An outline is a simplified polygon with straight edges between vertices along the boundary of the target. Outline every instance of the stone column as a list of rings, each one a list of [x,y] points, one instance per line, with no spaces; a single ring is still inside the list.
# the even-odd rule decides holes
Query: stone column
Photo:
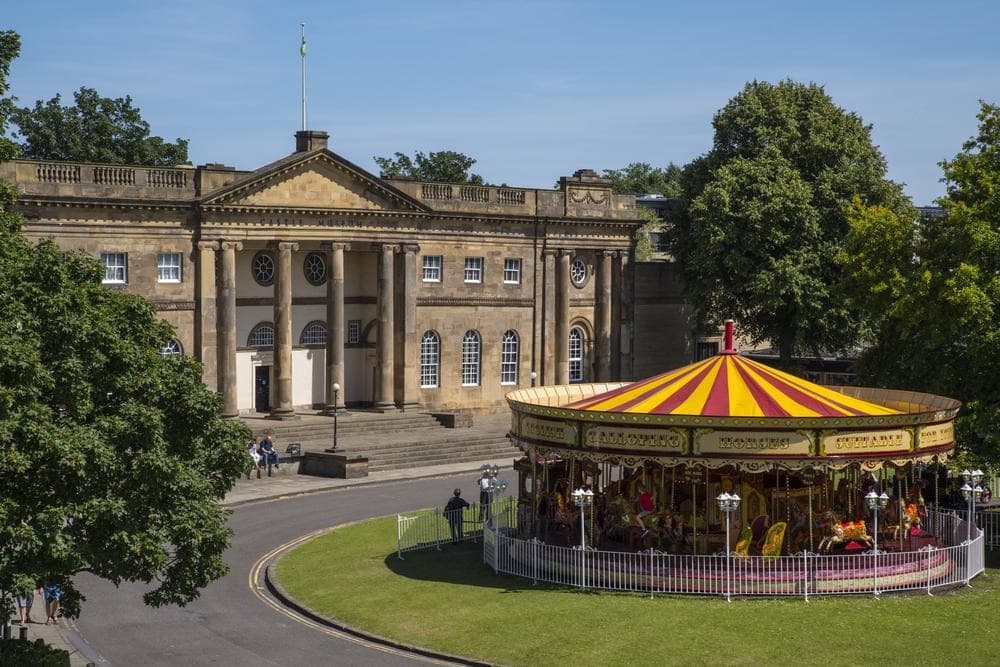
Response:
[[[611,251],[604,251],[597,253],[598,264],[597,268],[595,328],[596,332],[596,380],[603,382],[611,379],[612,275],[612,258],[615,253]]]
[[[399,292],[402,299],[401,307],[398,311],[402,321],[397,324],[396,340],[399,357],[396,361],[396,372],[402,375],[395,378],[400,389],[397,402],[404,410],[414,410],[420,408],[419,377],[419,366],[420,340],[416,325],[416,312],[417,284],[416,280],[417,254],[421,248],[417,244],[402,244],[399,248],[401,259]]]
[[[344,369],[344,252],[350,249],[349,244],[326,242],[322,246],[326,252],[326,262],[328,269],[326,312],[327,323],[325,405],[324,412],[329,414],[343,409],[346,401],[346,391]],[[334,384],[338,384],[340,388],[334,404]]]
[[[634,379],[634,363],[632,346],[634,331],[634,275],[630,265],[630,254],[626,250],[619,253],[617,264],[617,272],[620,276],[620,291],[616,293],[616,298],[620,302],[619,347],[616,354],[620,356],[621,373],[618,379]]]
[[[238,416],[236,369],[236,278],[235,253],[243,248],[242,242],[220,242],[221,257],[219,262],[218,281],[218,388],[223,397],[223,405],[221,416],[225,418],[232,418]]]
[[[383,244],[380,249],[378,272],[378,335],[377,350],[378,368],[375,408],[385,410],[394,409],[394,344],[393,289],[394,257],[395,246],[391,244]]]
[[[219,287],[217,283],[216,253],[219,248],[218,241],[200,241],[197,245],[198,250],[195,275],[196,287],[195,348],[194,352],[196,359],[203,364],[202,380],[209,387],[218,387],[217,324],[218,320],[217,303],[217,294]]]
[[[621,332],[622,318],[621,300],[622,284],[621,259],[622,251],[613,251],[611,284],[612,294],[611,321],[611,339],[610,343],[611,355],[611,380],[617,381],[623,379],[622,368]]]
[[[556,258],[558,254],[556,250],[546,250],[542,252],[543,262],[542,280],[543,284],[541,289],[543,309],[542,318],[542,337],[543,341],[538,380],[538,385],[551,385],[556,384],[556,314],[557,310],[556,295]]]
[[[274,284],[274,308],[273,313],[275,332],[273,359],[274,374],[276,382],[276,401],[269,418],[282,420],[295,418],[293,402],[292,354],[292,252],[298,250],[298,244],[291,242],[276,242],[276,268]]]
[[[558,256],[557,283],[556,330],[555,334],[556,354],[556,384],[569,384],[568,336],[570,329],[570,309],[569,304],[570,300],[571,278],[570,269],[573,250],[561,249]]]

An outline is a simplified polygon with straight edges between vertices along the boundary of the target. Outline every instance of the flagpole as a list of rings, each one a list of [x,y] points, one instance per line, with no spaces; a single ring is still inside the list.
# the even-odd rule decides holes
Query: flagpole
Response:
[[[301,33],[301,44],[300,48],[301,64],[301,100],[302,130],[305,131],[307,127],[306,83],[305,64],[306,48],[306,43],[304,33],[304,23],[300,23]]]

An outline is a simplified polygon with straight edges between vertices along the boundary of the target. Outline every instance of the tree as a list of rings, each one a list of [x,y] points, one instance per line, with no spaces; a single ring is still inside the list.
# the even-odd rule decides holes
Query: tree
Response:
[[[461,153],[453,151],[440,151],[427,154],[417,150],[413,159],[399,151],[395,153],[395,159],[377,156],[373,158],[381,170],[380,177],[385,178],[407,177],[422,181],[480,185],[485,182],[480,175],[468,173],[477,160]]]
[[[174,333],[146,300],[101,286],[102,266],[82,252],[64,254],[50,239],[33,244],[21,232],[22,220],[14,209],[16,190],[0,180],[0,322],[0,525],[0,612],[10,610],[12,593],[30,589],[39,581],[62,584],[66,613],[77,615],[82,600],[70,577],[84,570],[113,581],[157,582],[144,598],[148,604],[185,603],[196,597],[200,589],[227,571],[222,555],[232,537],[220,501],[246,466],[243,443],[251,436],[245,426],[217,418],[222,400],[202,384],[200,363],[185,357],[163,358],[159,351]],[[0,94],[6,91],[6,76],[20,44],[15,33],[0,32]],[[0,115],[0,160],[16,157],[16,146],[2,135],[6,116]]]
[[[757,343],[769,340],[777,347],[784,365],[789,364],[794,353],[844,350],[855,344],[866,330],[860,309],[841,294],[845,268],[835,260],[848,229],[846,210],[855,195],[868,205],[883,205],[900,212],[913,210],[898,185],[886,179],[886,161],[871,141],[870,128],[857,116],[836,106],[820,85],[783,81],[777,84],[752,81],[713,117],[715,133],[712,149],[684,168],[682,206],[667,231],[673,252],[682,269],[689,298],[702,326],[717,325],[728,316],[737,319],[743,333]]]
[[[647,163],[641,162],[634,162],[621,169],[613,170],[604,170],[603,177],[611,180],[613,191],[618,194],[633,194],[637,195],[652,194],[659,194],[670,199],[681,196],[681,168],[672,162],[664,168],[654,167]]]
[[[849,213],[851,228],[840,262],[851,271],[850,289],[852,296],[879,325],[872,343],[856,366],[864,381],[880,386],[902,387],[959,398],[965,404],[957,422],[957,439],[974,466],[1000,461],[1000,454],[1000,343],[1000,210],[1000,106],[981,103],[978,135],[967,141],[953,160],[941,162],[948,195],[938,202],[946,211],[945,217],[920,219],[898,215],[881,206],[866,206],[856,200]]]
[[[188,161],[188,140],[178,138],[175,143],[168,143],[160,136],[150,136],[150,125],[142,118],[140,109],[132,106],[132,98],[128,96],[114,99],[102,97],[93,88],[81,87],[74,95],[74,106],[63,106],[59,94],[45,103],[38,99],[33,107],[16,108],[12,120],[17,127],[16,136],[21,138],[20,149],[23,158],[156,166],[174,166]]]

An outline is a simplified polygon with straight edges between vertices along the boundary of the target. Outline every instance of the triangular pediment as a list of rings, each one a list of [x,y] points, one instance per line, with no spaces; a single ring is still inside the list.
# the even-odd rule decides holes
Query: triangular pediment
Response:
[[[425,205],[366,171],[326,149],[320,149],[306,153],[297,153],[259,169],[204,197],[202,204],[270,209],[329,209],[371,211],[429,211]]]

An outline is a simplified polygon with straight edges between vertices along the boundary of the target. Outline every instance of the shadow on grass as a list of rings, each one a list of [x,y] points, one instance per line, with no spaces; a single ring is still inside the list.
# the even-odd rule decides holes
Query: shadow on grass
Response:
[[[495,573],[490,566],[483,562],[483,543],[464,542],[456,545],[442,544],[440,550],[430,549],[405,553],[401,561],[395,552],[385,556],[385,565],[394,574],[412,579],[497,589],[504,593],[517,593],[521,591],[539,589],[596,595],[597,591],[538,582],[536,586],[531,580],[515,576]]]

